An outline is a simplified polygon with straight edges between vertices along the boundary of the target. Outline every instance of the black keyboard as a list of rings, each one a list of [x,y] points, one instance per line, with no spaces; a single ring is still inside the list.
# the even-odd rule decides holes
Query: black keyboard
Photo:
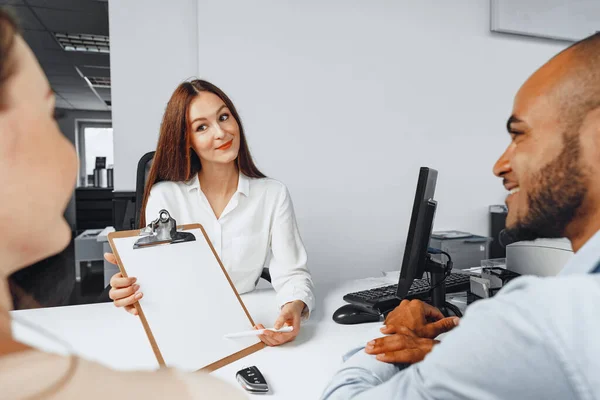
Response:
[[[402,299],[396,298],[397,288],[397,284],[347,294],[343,298],[346,302],[384,311],[396,307]],[[446,288],[446,293],[455,293],[470,290],[470,276],[463,273],[451,273],[444,281]],[[428,279],[415,279],[412,284],[405,299],[425,299],[430,297],[430,285]]]

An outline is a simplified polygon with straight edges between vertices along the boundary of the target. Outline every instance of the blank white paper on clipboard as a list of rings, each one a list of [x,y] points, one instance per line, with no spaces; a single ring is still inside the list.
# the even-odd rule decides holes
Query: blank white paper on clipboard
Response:
[[[153,337],[166,366],[191,371],[202,369],[213,370],[264,347],[257,337],[240,338],[235,340],[223,338],[225,334],[253,329],[253,322],[230,281],[200,225],[184,225],[184,231],[192,233],[196,237],[195,241],[171,244],[164,244],[135,249],[133,245],[140,237],[132,232],[131,236],[123,237],[127,232],[117,232],[108,236],[121,268],[129,276],[136,277],[144,296],[139,302],[139,310],[147,322],[146,333]]]

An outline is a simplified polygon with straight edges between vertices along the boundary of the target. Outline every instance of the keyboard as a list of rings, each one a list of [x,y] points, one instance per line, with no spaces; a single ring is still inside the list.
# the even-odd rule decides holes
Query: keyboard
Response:
[[[346,302],[375,309],[382,311],[389,310],[397,306],[402,299],[396,298],[397,288],[397,284],[347,294],[343,298]],[[451,273],[444,281],[446,288],[446,293],[455,293],[470,290],[470,276],[463,273]],[[430,297],[430,285],[428,279],[415,279],[412,284],[405,299],[425,299]]]

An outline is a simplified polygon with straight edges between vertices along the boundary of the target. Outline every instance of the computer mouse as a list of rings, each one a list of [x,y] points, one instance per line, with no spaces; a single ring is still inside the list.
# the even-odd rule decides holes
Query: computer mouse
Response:
[[[343,324],[357,324],[371,322],[377,322],[381,320],[381,314],[374,310],[359,306],[351,304],[347,304],[342,306],[335,311],[332,318],[336,323]]]

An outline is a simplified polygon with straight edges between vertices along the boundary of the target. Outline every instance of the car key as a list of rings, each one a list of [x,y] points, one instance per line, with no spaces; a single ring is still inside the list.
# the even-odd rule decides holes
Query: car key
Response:
[[[264,377],[261,373],[256,366],[252,366],[241,370],[236,373],[236,378],[241,385],[244,389],[251,393],[267,393],[269,390],[267,383]]]

